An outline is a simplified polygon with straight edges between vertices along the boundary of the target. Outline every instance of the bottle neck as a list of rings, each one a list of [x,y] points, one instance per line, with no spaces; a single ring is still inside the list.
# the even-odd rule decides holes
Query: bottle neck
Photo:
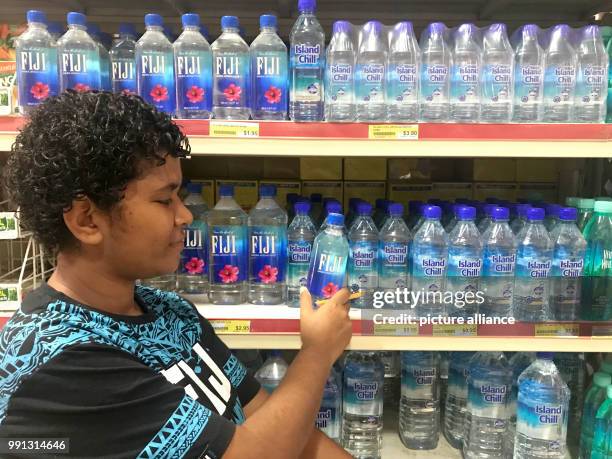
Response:
[[[123,41],[124,40],[130,40],[134,41],[135,39],[135,37],[131,34],[130,34],[124,33],[126,34],[121,34],[119,35],[119,39]]]
[[[309,9],[303,9],[299,10],[299,15],[303,15],[301,16],[308,15],[314,15],[315,11],[316,10],[312,9],[308,8]]]
[[[86,26],[85,26],[78,24],[69,24],[68,27],[69,30],[79,30],[86,31]]]
[[[148,31],[152,31],[159,32],[163,33],[163,27],[159,26],[146,26],[146,30]]]
[[[183,29],[185,31],[195,32],[199,32],[199,30],[200,30],[198,26],[184,26]]]
[[[239,30],[238,28],[230,27],[226,27],[222,29],[223,34],[224,33],[232,33],[239,34]]]
[[[260,30],[261,33],[267,33],[276,34],[277,30],[275,27],[262,27]]]
[[[42,29],[47,30],[47,25],[43,23],[39,22],[31,22],[29,23],[28,24],[28,28],[35,29]]]

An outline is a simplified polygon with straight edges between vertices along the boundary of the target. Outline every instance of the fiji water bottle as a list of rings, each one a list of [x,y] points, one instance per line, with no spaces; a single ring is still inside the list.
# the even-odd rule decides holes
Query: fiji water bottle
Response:
[[[344,283],[349,251],[348,241],[343,230],[344,216],[340,214],[332,213],[327,216],[327,228],[322,232],[318,234],[314,242],[307,278],[307,287],[311,294],[314,301],[322,299],[329,299],[339,290],[343,287]]]
[[[340,443],[342,408],[342,388],[337,374],[333,367],[324,387],[321,404],[315,420],[315,426],[336,443]]]
[[[100,61],[97,43],[87,34],[86,19],[84,14],[73,12],[67,14],[68,31],[58,40],[57,45],[60,86],[60,92],[70,89],[80,92],[101,89]]]
[[[389,216],[380,231],[379,260],[379,287],[381,291],[394,293],[399,289],[410,289],[409,261],[411,234],[402,217],[403,213],[403,208],[402,204],[396,203],[391,203],[388,208]],[[395,307],[395,304],[389,304],[390,307]]]
[[[491,317],[507,317],[512,316],[512,304],[517,245],[517,241],[508,224],[509,212],[508,208],[496,207],[492,212],[492,223],[482,236],[483,244],[483,266],[480,287],[484,296],[484,301],[480,306],[480,312]]]
[[[299,15],[290,33],[290,99],[289,118],[295,121],[321,121],[323,117],[323,103],[324,99],[323,86],[325,35],[323,29],[315,16],[316,0],[298,0],[298,7]]]
[[[512,370],[512,389],[508,397],[508,412],[509,420],[504,442],[504,459],[512,459],[514,450],[514,441],[516,433],[517,406],[518,388],[518,378],[523,371],[532,364],[535,359],[535,353],[525,352],[517,352],[510,358],[509,363]]]
[[[451,352],[450,355],[448,381],[448,386],[445,401],[445,412],[443,429],[445,437],[451,446],[456,449],[462,449],[465,424],[465,420],[468,392],[467,378],[469,371],[469,361],[475,352]]]
[[[564,382],[553,361],[553,353],[547,352],[539,352],[535,362],[528,367],[520,376],[518,380],[517,420],[514,455],[515,459],[532,459],[541,458],[562,459],[566,457],[566,442],[568,415],[568,406],[570,395],[568,385]]]
[[[351,32],[351,24],[346,21],[335,21],[333,27],[333,34],[326,52],[325,75],[325,120],[332,122],[349,122],[354,120],[355,116],[354,90],[355,66],[355,52]]]
[[[517,320],[528,322],[542,322],[550,319],[549,300],[549,276],[552,265],[553,245],[548,232],[543,224],[544,210],[540,208],[530,208],[527,214],[527,223],[517,236],[518,244],[513,304],[514,316]]]
[[[157,14],[146,14],[145,19],[146,31],[136,44],[137,80],[138,94],[148,103],[154,106],[159,110],[170,114],[174,114],[176,101],[173,46],[163,32],[163,18]]]
[[[178,118],[188,119],[207,119],[211,117],[212,97],[212,56],[209,43],[199,31],[200,19],[198,14],[184,14],[182,17],[183,31],[173,45],[176,77],[176,112]]]
[[[457,223],[449,235],[448,264],[448,270],[446,290],[454,292],[463,292],[465,298],[459,303],[458,298],[454,304],[449,306],[448,315],[468,317],[476,313],[476,294],[479,290],[479,283],[483,262],[483,245],[480,234],[474,222],[476,211],[474,207],[462,206],[457,209]]]
[[[112,91],[116,93],[137,94],[136,70],[135,51],[136,43],[135,39],[136,33],[132,25],[122,23],[119,27],[119,38],[112,47],[109,53],[111,68],[111,79]]]
[[[404,21],[396,24],[392,30],[389,40],[389,48],[386,75],[386,91],[387,119],[391,122],[416,122],[418,118],[419,86],[419,80],[421,60],[420,51],[411,22]]]
[[[554,362],[567,385],[570,390],[568,430],[567,443],[573,447],[579,445],[582,412],[584,401],[584,397],[586,373],[586,365],[583,353],[572,352],[568,353],[556,353],[554,357]]]
[[[237,16],[223,16],[221,20],[222,33],[211,46],[213,58],[213,93],[212,104],[214,117],[220,119],[240,119],[245,120],[249,119],[249,97],[247,86],[249,75],[249,47],[239,34],[239,22]]]
[[[441,210],[439,206],[425,206],[423,213],[425,221],[414,235],[411,251],[412,257],[412,290],[421,292],[424,297],[417,303],[416,308],[418,317],[445,315],[445,306],[441,298],[443,293],[448,262],[448,236],[440,222]],[[437,291],[440,297],[436,298]]]
[[[362,296],[352,302],[352,306],[360,308],[372,308],[374,291],[378,288],[378,255],[379,233],[371,217],[372,205],[366,202],[360,202],[357,207],[357,217],[348,233],[349,246],[348,275],[348,282],[351,292],[361,291]]]
[[[606,388],[612,384],[612,376],[603,372],[596,372],[593,376],[593,382],[586,393],[583,407],[580,434],[580,458],[588,458],[592,457],[591,455],[595,430],[595,422],[598,409],[606,398]]]
[[[482,65],[482,52],[478,30],[474,24],[463,24],[456,29],[453,34],[451,78],[450,85],[450,117],[452,121],[461,122],[478,122],[480,118],[480,77]]]
[[[507,408],[508,398],[512,385],[512,370],[503,352],[478,352],[469,360],[468,389],[468,399],[466,413],[466,424],[463,443],[463,457],[469,459],[502,458],[504,437],[507,429],[509,416]]]
[[[306,286],[309,266],[313,244],[316,233],[316,229],[309,216],[310,202],[295,202],[295,216],[288,228],[287,233],[288,240],[287,245],[287,302],[290,307],[299,307],[300,287]]]
[[[357,121],[384,121],[386,117],[385,94],[385,67],[387,59],[387,39],[383,32],[382,24],[378,21],[369,21],[363,27],[356,60],[355,75],[355,92]]]
[[[399,435],[402,442],[409,449],[427,450],[436,449],[439,438],[440,407],[439,380],[439,374],[440,358],[438,352],[401,352],[401,395],[399,413]]]
[[[506,24],[491,24],[483,33],[483,53],[482,62],[483,68],[481,82],[482,111],[481,118],[483,122],[510,122],[512,116],[514,81],[514,53],[507,35]]]
[[[354,457],[377,459],[381,458],[383,418],[383,395],[384,367],[377,352],[353,352],[348,353],[345,363],[343,378],[343,411],[342,434],[342,446]]]
[[[28,29],[17,38],[16,45],[17,75],[17,84],[19,92],[19,101],[20,111],[25,114],[49,97],[56,96],[59,88],[57,62],[57,50],[52,37],[47,30],[45,13],[35,10],[29,10],[27,13]]]
[[[586,242],[576,225],[577,209],[568,207],[559,210],[559,222],[550,235],[554,245],[553,262],[551,273],[550,299],[551,320],[579,320],[580,314],[580,302]]]
[[[287,213],[275,202],[276,188],[272,185],[262,185],[260,189],[260,200],[251,211],[248,218],[249,234],[249,302],[255,304],[270,305],[283,303],[285,298],[286,257],[287,253]]]
[[[255,372],[254,376],[261,385],[268,393],[272,393],[280,384],[285,376],[288,369],[288,365],[278,350],[274,350],[270,352],[269,356],[260,369]]]
[[[576,122],[597,123],[604,123],[606,115],[606,102],[608,86],[608,57],[599,29],[598,25],[587,25],[579,32],[580,36],[577,48],[578,57],[577,66],[574,118]]]
[[[513,122],[536,122],[541,121],[544,85],[544,75],[545,53],[538,41],[539,29],[536,24],[529,24],[521,27],[515,48],[514,109]]]
[[[92,38],[97,44],[100,62],[100,67],[101,89],[111,91],[110,68],[110,60],[108,51],[101,40],[101,32],[100,28],[97,24],[89,23],[87,27],[88,32]]]
[[[422,62],[421,67],[419,98],[419,108],[421,121],[440,122],[446,122],[449,117],[450,69],[452,59],[451,50],[446,40],[447,29],[443,23],[431,23],[423,32],[420,40],[421,58]]]
[[[220,186],[219,191],[220,199],[215,207],[207,215],[209,246],[209,298],[212,304],[243,304],[247,299],[248,257],[247,216],[234,199],[234,191],[232,186]]]
[[[571,30],[568,25],[562,24],[554,27],[550,33],[549,45],[546,54],[545,59],[544,108],[543,121],[548,122],[571,122],[573,115],[573,108],[575,96],[577,59],[577,54],[571,42]]]
[[[261,32],[252,43],[250,49],[252,101],[252,111],[253,119],[274,120],[283,120],[287,118],[288,102],[288,67],[287,48],[277,33],[277,16],[265,14],[260,17]]]
[[[193,216],[193,221],[191,225],[185,229],[185,240],[178,275],[178,284],[179,292],[194,294],[206,294],[208,290],[208,263],[209,259],[208,254],[206,215],[208,210],[207,206],[202,197],[202,185],[195,183],[188,183],[187,188],[189,195],[184,199],[184,204],[191,212]]]

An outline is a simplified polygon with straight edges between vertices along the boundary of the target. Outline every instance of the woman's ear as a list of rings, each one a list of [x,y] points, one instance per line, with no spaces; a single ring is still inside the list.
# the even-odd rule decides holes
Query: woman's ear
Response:
[[[86,197],[73,200],[71,208],[63,213],[63,217],[65,224],[74,237],[83,245],[99,245],[103,240],[103,232],[100,223],[102,223],[100,211],[90,199]]]

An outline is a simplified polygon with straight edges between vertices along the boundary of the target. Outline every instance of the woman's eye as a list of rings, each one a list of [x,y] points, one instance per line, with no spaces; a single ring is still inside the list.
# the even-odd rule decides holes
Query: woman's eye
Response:
[[[168,206],[172,203],[172,199],[169,199],[165,200],[159,200],[155,202],[157,202],[163,205]]]

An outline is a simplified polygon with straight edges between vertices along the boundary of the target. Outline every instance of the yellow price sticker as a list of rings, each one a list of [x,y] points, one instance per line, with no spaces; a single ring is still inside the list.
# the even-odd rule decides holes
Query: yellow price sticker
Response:
[[[433,336],[477,336],[477,324],[433,324]]]
[[[417,140],[419,137],[419,125],[400,125],[385,124],[381,125],[369,125],[369,139],[378,140]]]
[[[402,324],[374,324],[374,335],[397,336],[418,336],[418,325]]]
[[[213,121],[210,121],[209,134],[212,137],[227,137],[250,138],[259,137],[259,123],[245,122],[214,121]]]
[[[251,325],[250,320],[212,320],[210,321],[215,331],[219,334],[246,334],[250,333],[251,329]]]
[[[579,324],[535,324],[535,336],[579,336]]]

